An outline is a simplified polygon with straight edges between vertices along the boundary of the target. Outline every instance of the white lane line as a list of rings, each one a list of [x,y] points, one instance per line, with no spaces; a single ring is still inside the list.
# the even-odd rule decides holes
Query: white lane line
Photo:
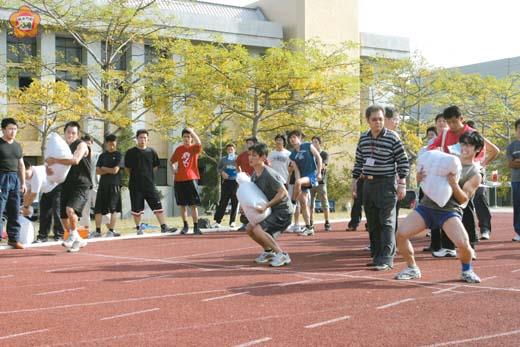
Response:
[[[377,309],[385,309],[389,307],[395,306],[406,302],[413,301],[416,299],[412,298],[408,298],[406,299],[400,300],[395,302],[384,305],[377,307]]]
[[[145,281],[147,280],[161,278],[168,277],[171,275],[159,275],[155,276],[152,276],[141,278],[129,280],[123,281],[123,283],[131,283]]]
[[[307,280],[305,280],[293,282],[281,283],[277,285],[281,287],[282,287],[294,285],[309,283],[315,281],[311,279]]]
[[[264,337],[266,338],[263,338],[251,341],[239,345],[233,346],[236,347],[246,347],[251,346],[262,343],[272,340],[272,338],[268,337]]]
[[[465,292],[453,290],[460,287],[460,285],[456,285],[451,287],[443,289],[442,289],[432,292],[432,294],[440,294],[446,292],[459,293],[461,294]]]
[[[0,276],[0,279],[11,278],[15,276],[11,274],[7,275],[4,275]]]
[[[35,294],[33,295],[40,296],[54,294],[59,294],[61,293],[75,291],[85,289],[85,287],[76,287],[78,288],[74,288],[59,290],[55,291],[45,292]]]
[[[484,281],[490,280],[498,277],[496,276],[492,276],[490,277],[483,278],[481,279],[482,283]]]
[[[221,296],[209,298],[201,300],[202,302],[206,302],[223,299],[237,296],[249,293],[249,292],[245,291],[247,292],[243,292],[237,293]]]
[[[39,333],[46,332],[50,330],[48,329],[40,329],[42,330],[37,330],[31,331],[15,334],[5,336],[1,336],[0,339],[1,340],[9,339],[11,338],[23,336]]]
[[[304,327],[309,329],[318,327],[329,324],[344,320],[346,320],[350,318],[350,316],[344,316],[325,321],[312,324],[306,326]]]
[[[100,320],[108,320],[125,317],[135,315],[151,312],[157,311],[161,309],[159,308],[155,308],[146,310],[131,312],[129,313],[116,315],[108,317],[101,318]]]
[[[520,269],[515,269],[517,270],[510,271],[513,273],[520,272]]]
[[[460,340],[449,341],[441,343],[431,344],[433,345],[421,346],[424,347],[436,347],[452,345],[465,343],[470,342],[478,341],[500,337],[508,336],[518,334],[520,334],[520,329],[516,330],[497,334],[480,336],[478,337],[471,338]]]
[[[329,254],[329,252],[326,252],[322,253],[314,254],[306,256],[306,258],[316,257],[318,256],[325,255]]]
[[[55,269],[47,270],[44,272],[49,273],[59,272],[62,271],[71,270],[84,268],[84,266],[77,266],[75,267],[70,267]]]

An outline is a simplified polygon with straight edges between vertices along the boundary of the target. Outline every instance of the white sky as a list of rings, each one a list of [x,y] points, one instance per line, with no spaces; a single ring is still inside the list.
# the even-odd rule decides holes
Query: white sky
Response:
[[[358,0],[359,8],[359,31],[382,34],[409,37],[412,52],[418,50],[432,65],[447,67],[471,64],[491,60],[520,56],[520,0]],[[254,1],[252,0],[205,0],[212,2],[243,6]]]

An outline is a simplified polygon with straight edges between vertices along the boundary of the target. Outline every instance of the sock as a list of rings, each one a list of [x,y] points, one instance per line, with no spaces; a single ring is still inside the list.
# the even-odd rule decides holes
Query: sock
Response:
[[[194,225],[194,229],[197,229],[198,227],[198,222],[195,222]]]
[[[188,228],[188,222],[187,221],[183,221],[183,226],[186,228]]]
[[[95,229],[96,233],[101,233],[101,228],[97,228],[96,226],[96,231]]]
[[[327,221],[326,219],[325,224],[330,224],[328,220]]]
[[[140,230],[140,226],[138,225],[136,225],[136,229],[139,230]]]
[[[467,264],[462,263],[462,272],[468,271],[471,270],[471,263]]]
[[[115,230],[113,228],[109,228],[109,232],[113,232]]]
[[[163,229],[167,229],[167,224],[162,224],[160,225],[161,229],[165,230]]]

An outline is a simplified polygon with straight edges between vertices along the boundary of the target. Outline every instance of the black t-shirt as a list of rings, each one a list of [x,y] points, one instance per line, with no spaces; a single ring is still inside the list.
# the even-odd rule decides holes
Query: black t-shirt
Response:
[[[155,150],[149,147],[143,150],[142,150],[137,147],[133,147],[126,152],[124,160],[124,166],[130,170],[129,188],[141,191],[150,191],[155,189],[154,176],[154,168],[160,166],[160,162],[157,154]]]
[[[21,146],[18,142],[14,141],[11,143],[6,142],[3,138],[0,138],[0,172],[18,172],[19,159],[21,159],[23,155]]]
[[[321,150],[320,155],[322,159],[322,168],[321,172],[322,176],[322,180],[320,182],[319,180],[319,184],[326,184],[327,182],[327,167],[329,159],[329,156],[327,152]]]
[[[100,168],[102,167],[113,168],[120,166],[122,157],[121,153],[118,151],[111,152],[105,151],[99,157],[96,166]],[[99,185],[122,185],[119,171],[117,174],[106,174],[100,175]]]
[[[88,188],[92,188],[92,165],[90,157],[91,157],[91,151],[89,147],[88,151],[88,155],[83,157],[77,165],[72,165],[63,184],[67,188],[81,187]],[[71,153],[76,153],[75,152],[78,147],[83,141],[81,140],[77,140],[69,145]]]

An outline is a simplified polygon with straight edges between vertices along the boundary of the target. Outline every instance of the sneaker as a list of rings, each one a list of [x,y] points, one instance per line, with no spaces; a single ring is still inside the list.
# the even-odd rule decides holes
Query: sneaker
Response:
[[[105,236],[106,237],[117,237],[121,236],[121,234],[114,231],[108,231]]]
[[[184,235],[188,233],[189,229],[189,227],[187,226],[185,226],[181,229],[180,234]]]
[[[357,231],[357,226],[348,226],[346,229],[346,231],[355,231],[353,232]]]
[[[287,230],[288,232],[292,232],[299,233],[302,231],[302,227],[299,226],[301,225],[296,224],[292,224]]]
[[[48,240],[48,238],[46,237],[42,237],[38,236],[32,243],[34,244],[38,244],[47,242]]]
[[[231,224],[229,225],[231,228],[235,228],[236,227],[236,223],[235,222],[231,222],[233,223],[229,223]]]
[[[391,266],[387,264],[382,264],[374,266],[374,270],[377,271],[388,271],[392,269],[392,266]]]
[[[371,245],[369,245],[365,247],[364,250],[369,251],[371,251]]]
[[[93,231],[95,232],[90,232],[88,237],[89,239],[101,237],[101,233],[99,232]]]
[[[477,274],[472,270],[467,270],[469,271],[464,271],[461,273],[461,277],[462,281],[469,283],[480,283],[481,281],[481,280]]]
[[[174,227],[167,227],[165,228],[161,228],[161,233],[173,233],[177,231],[178,229]]]
[[[331,228],[330,223],[325,223],[324,225],[325,231],[331,231]]]
[[[79,241],[74,241],[74,242],[71,247],[67,249],[67,252],[74,253],[79,252],[81,248],[85,246],[86,245],[86,241],[81,241],[77,240]]]
[[[216,222],[215,223],[210,226],[210,227],[214,229],[218,229],[222,228],[222,225],[220,223]]]
[[[194,230],[193,234],[196,235],[203,235],[203,234],[200,228],[199,227],[195,227],[197,228],[194,228]]]
[[[300,236],[313,236],[314,234],[314,228],[313,226],[309,226],[309,227],[302,228],[304,229],[299,233],[297,234]]]
[[[76,239],[73,234],[73,233],[70,232],[68,238],[62,242],[62,246],[67,248],[71,248],[73,244],[76,240]]]
[[[269,263],[275,255],[276,254],[272,251],[263,251],[254,261],[258,264],[262,264]]]
[[[480,239],[483,240],[489,240],[490,238],[490,233],[489,231],[485,231],[481,233],[481,235]]]
[[[63,236],[54,236],[54,241],[60,242],[58,241],[63,241]]]
[[[516,234],[518,235],[515,235],[513,239],[511,240],[515,242],[520,242],[520,235]]]
[[[419,268],[417,267],[413,267],[407,266],[405,269],[398,273],[395,277],[396,280],[408,280],[421,278],[421,272]]]
[[[281,253],[276,253],[272,259],[271,258],[270,266],[277,267],[278,267],[291,264],[291,260],[288,254],[284,252],[279,252]]]
[[[144,235],[144,232],[145,226],[142,222],[139,226],[139,229],[137,231],[137,235]]]
[[[62,245],[67,248],[68,251],[73,248],[81,248],[86,246],[87,245],[87,241],[86,241],[78,235],[74,237],[71,232],[72,239],[71,237],[65,241],[64,241]],[[72,252],[76,252],[80,249],[72,251]]]
[[[457,254],[456,250],[441,248],[440,250],[432,252],[432,255],[435,257],[456,257],[457,255]]]

